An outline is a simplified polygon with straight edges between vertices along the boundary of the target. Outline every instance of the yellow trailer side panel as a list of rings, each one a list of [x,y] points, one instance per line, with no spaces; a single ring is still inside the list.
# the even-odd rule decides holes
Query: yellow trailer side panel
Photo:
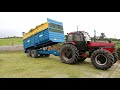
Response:
[[[48,22],[45,23],[38,26],[36,26],[36,28],[31,30],[23,36],[23,40],[35,34],[44,30],[48,28]]]

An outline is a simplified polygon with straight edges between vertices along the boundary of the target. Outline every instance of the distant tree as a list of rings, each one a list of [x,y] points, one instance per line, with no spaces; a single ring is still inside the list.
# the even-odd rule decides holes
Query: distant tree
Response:
[[[13,38],[16,38],[16,36],[13,36]]]
[[[101,33],[100,38],[102,40],[106,37],[105,34],[106,33]]]
[[[93,42],[95,38],[96,39],[95,37],[91,37],[91,39]]]

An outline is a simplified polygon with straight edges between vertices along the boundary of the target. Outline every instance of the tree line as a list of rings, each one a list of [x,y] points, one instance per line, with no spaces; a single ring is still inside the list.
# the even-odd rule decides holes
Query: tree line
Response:
[[[120,41],[120,39],[114,38],[107,38],[105,34],[106,33],[101,33],[99,37],[98,36],[92,37],[91,38],[91,39],[93,42],[95,38],[97,40],[100,41],[106,41],[110,40],[115,41]],[[66,34],[65,37],[65,41],[67,37],[67,36]]]
[[[16,38],[21,38],[23,37],[16,36],[8,37],[10,36],[1,38],[0,39],[5,39]]]

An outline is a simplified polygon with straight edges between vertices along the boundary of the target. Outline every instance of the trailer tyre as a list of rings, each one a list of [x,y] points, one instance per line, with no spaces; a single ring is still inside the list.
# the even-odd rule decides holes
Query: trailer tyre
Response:
[[[26,52],[27,56],[30,57],[31,57],[31,50],[29,48]]]
[[[38,56],[37,50],[32,50],[31,53],[31,57],[35,58],[39,57]]]
[[[118,53],[116,52],[113,53],[114,59],[113,65],[114,64],[117,62],[118,58]]]
[[[94,51],[91,56],[91,61],[94,66],[99,69],[104,70],[108,69],[109,68],[113,65],[114,59],[112,53],[111,53],[108,51],[101,49],[97,49],[99,50]]]
[[[79,52],[76,47],[70,44],[64,44],[60,49],[60,57],[62,62],[68,64],[73,64],[78,62]]]

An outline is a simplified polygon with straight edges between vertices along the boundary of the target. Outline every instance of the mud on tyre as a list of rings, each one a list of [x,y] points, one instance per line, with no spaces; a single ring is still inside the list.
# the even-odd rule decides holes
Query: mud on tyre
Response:
[[[97,49],[99,50],[94,51],[91,56],[91,61],[94,66],[99,69],[104,70],[108,69],[113,65],[114,59],[112,53],[111,53],[108,51],[101,49]]]

